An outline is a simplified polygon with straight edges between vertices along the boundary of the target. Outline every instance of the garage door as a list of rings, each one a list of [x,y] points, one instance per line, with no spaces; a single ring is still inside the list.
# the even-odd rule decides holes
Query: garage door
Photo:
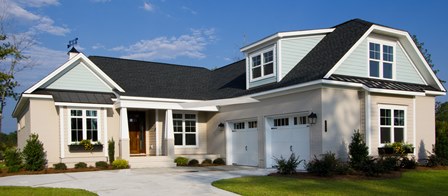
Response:
[[[295,155],[301,157],[298,159],[304,159],[308,161],[309,157],[310,146],[309,141],[309,127],[307,123],[307,115],[295,115],[293,116],[287,116],[272,118],[267,121],[269,121],[271,137],[271,157],[273,160],[274,157],[279,158],[282,156],[283,158],[288,159],[293,152]],[[304,169],[304,165],[302,163],[298,169]],[[272,160],[272,166],[275,165],[275,161]]]
[[[257,125],[257,121],[240,121],[231,123],[232,131],[232,148],[233,164],[239,165],[258,166],[258,138]]]

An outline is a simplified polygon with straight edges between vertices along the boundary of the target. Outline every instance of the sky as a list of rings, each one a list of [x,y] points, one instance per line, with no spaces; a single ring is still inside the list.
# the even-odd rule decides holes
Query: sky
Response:
[[[448,81],[448,57],[447,53],[448,41],[446,34],[448,30],[448,1],[384,0],[369,1],[349,0],[345,1],[321,0],[306,1],[230,0],[221,1],[165,0],[78,0],[74,1],[44,0],[0,0],[0,15],[2,19],[4,32],[28,43],[22,52],[30,58],[22,64],[25,68],[16,73],[16,78],[20,85],[16,90],[19,94],[40,80],[68,60],[67,45],[69,41],[78,38],[76,48],[87,56],[92,55],[134,59],[206,67],[211,69],[223,66],[242,58],[241,47],[278,32],[332,27],[351,19],[358,18],[391,27],[408,31],[412,35],[416,34],[431,55],[432,61],[440,71],[437,77]],[[16,131],[16,120],[11,117],[16,101],[9,98],[5,107],[2,132]],[[443,102],[448,100],[445,95],[436,99]]]

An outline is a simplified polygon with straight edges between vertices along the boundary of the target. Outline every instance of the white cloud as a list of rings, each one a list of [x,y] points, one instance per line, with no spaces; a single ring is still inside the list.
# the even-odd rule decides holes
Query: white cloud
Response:
[[[154,10],[154,6],[150,3],[148,2],[144,2],[143,7],[144,10],[149,11],[153,11]]]
[[[99,43],[95,43],[91,48],[95,50],[100,49],[105,49],[105,46],[104,45]]]
[[[5,18],[8,18],[29,21],[27,22],[32,22],[34,26],[31,27],[31,30],[34,30],[38,32],[44,32],[55,35],[62,36],[70,32],[70,29],[66,27],[58,26],[54,24],[54,20],[49,17],[33,13],[24,8],[29,7],[40,7],[50,5],[57,5],[60,3],[55,0],[47,0],[27,1],[21,0],[23,1],[16,2],[9,0],[1,0],[2,6],[1,8],[5,14]]]
[[[189,12],[194,15],[198,14],[197,13],[196,11],[188,7],[184,6],[182,6],[181,9]]]
[[[91,0],[91,2],[98,3],[104,3],[112,1],[110,0]]]
[[[191,34],[181,35],[177,37],[167,37],[165,36],[147,40],[141,40],[136,43],[129,46],[118,46],[110,50],[115,51],[120,51],[128,54],[122,56],[122,58],[140,59],[146,60],[163,59],[173,59],[179,57],[186,57],[198,59],[205,58],[206,56],[203,52],[208,44],[209,44],[215,40],[215,31],[212,27],[212,29],[191,29]]]

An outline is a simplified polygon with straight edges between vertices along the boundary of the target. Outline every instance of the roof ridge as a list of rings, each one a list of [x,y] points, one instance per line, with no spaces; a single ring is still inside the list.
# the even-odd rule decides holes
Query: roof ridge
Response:
[[[196,66],[190,65],[185,65],[170,63],[159,62],[151,61],[140,60],[130,59],[114,57],[102,56],[91,55],[87,57],[90,59],[90,57],[99,58],[117,59],[119,60],[130,61],[146,63],[153,63],[165,65],[171,66],[184,67],[195,68],[200,69],[204,69],[209,71],[211,70],[205,67]]]

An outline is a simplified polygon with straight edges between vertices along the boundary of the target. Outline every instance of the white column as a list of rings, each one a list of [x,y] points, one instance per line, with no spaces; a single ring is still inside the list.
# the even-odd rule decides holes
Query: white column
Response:
[[[174,141],[173,122],[173,114],[171,109],[167,109],[169,110],[166,110],[165,123],[165,131],[164,129],[165,135],[164,135],[166,146],[166,152],[167,156],[175,157],[174,156]]]
[[[103,122],[104,138],[103,142],[104,156],[108,157],[108,135],[107,118],[107,110],[108,110],[107,108],[103,108],[103,120],[104,118]]]
[[[120,130],[119,147],[120,157],[123,159],[129,160],[130,155],[129,136],[128,117],[127,112],[127,108],[122,107],[121,109],[120,107]]]
[[[61,163],[62,161],[62,160],[65,156],[64,139],[64,111],[62,106],[59,106],[59,115],[60,131],[60,153]]]
[[[159,118],[158,120],[158,115],[159,113],[157,108],[155,111],[155,126],[156,142],[156,156],[160,156],[161,148],[161,143],[159,138],[160,130],[158,127],[159,123],[158,124]]]

